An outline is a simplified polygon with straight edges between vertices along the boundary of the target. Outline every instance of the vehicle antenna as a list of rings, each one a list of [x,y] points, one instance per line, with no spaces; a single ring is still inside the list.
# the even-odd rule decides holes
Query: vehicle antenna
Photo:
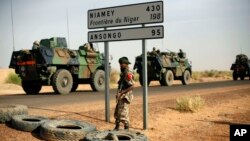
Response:
[[[68,48],[70,48],[70,43],[69,30],[69,26],[68,13],[68,9],[66,9],[66,13],[67,23],[67,29],[68,43]]]
[[[13,15],[12,1],[12,0],[11,1],[11,17],[12,27],[12,31],[13,45],[13,51],[15,51],[15,46],[14,33],[14,28]]]

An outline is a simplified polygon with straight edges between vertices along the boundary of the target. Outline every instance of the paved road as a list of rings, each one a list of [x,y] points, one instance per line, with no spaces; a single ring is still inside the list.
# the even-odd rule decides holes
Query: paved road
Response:
[[[52,93],[48,93],[33,95],[18,94],[14,95],[4,95],[0,96],[0,104],[24,104],[29,106],[38,107],[54,105],[57,105],[79,103],[90,101],[95,101],[104,100],[104,92],[81,91],[80,91],[72,93],[71,93],[67,95],[57,95]],[[186,91],[198,90],[207,89],[211,89],[224,87],[226,89],[227,87],[245,85],[249,85],[250,81],[248,80],[244,80],[246,81],[225,81],[219,82],[199,83],[191,84],[186,86],[180,85],[175,85],[171,87],[152,86],[148,88],[148,94],[150,95],[159,94],[166,95],[171,93],[175,93],[177,94]],[[142,96],[142,88],[140,87],[134,89],[134,95],[137,96]],[[114,99],[116,90],[110,90],[110,99]]]

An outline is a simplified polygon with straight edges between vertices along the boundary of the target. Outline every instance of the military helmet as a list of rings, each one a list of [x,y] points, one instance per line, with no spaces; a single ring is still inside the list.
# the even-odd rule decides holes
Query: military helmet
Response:
[[[39,40],[38,42],[37,40],[33,42],[33,44],[39,46],[40,45]]]
[[[83,45],[85,49],[86,47],[87,49],[90,48],[90,44],[89,43],[86,43]]]
[[[119,59],[119,63],[122,64],[131,64],[128,59],[127,57],[122,57]]]

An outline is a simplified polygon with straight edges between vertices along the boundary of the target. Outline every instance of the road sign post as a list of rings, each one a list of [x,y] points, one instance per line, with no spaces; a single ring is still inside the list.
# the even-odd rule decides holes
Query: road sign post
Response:
[[[154,1],[156,2],[151,2],[120,6],[97,9],[88,10],[88,28],[91,29],[102,28],[106,28],[102,31],[88,31],[88,42],[105,42],[105,61],[106,59],[105,68],[105,77],[106,75],[105,84],[105,113],[106,121],[109,122],[110,120],[109,110],[110,106],[109,99],[109,53],[109,47],[108,42],[111,41],[137,40],[142,40],[143,67],[143,129],[147,129],[148,125],[147,123],[148,105],[147,72],[147,54],[146,39],[156,39],[164,37],[164,30],[163,26],[145,26],[145,24],[158,23],[162,23],[164,18],[163,13],[163,1]],[[106,30],[107,27],[128,26],[132,25],[143,25],[139,28],[126,28],[118,29]]]
[[[97,9],[88,10],[88,28],[91,29],[109,27],[123,26],[134,25],[146,24],[155,23],[162,23],[163,21],[163,1],[157,1],[155,2],[151,2],[143,3],[128,5],[112,7]]]
[[[147,89],[148,84],[146,83],[148,83],[147,72],[147,48],[145,39],[142,39],[142,47],[143,63],[143,129],[147,129],[148,125],[148,115],[147,117],[148,109],[148,87]],[[142,27],[146,26],[143,23]]]
[[[110,99],[109,87],[110,83],[109,85],[110,76],[109,78],[110,73],[109,73],[110,71],[109,64],[109,44],[106,40],[106,42],[104,42],[105,54],[105,61],[108,62],[108,63],[105,63],[105,118],[106,122],[110,122],[110,103],[109,99]],[[105,29],[106,31],[106,28]]]
[[[92,31],[88,32],[88,41],[91,42],[99,42],[114,41],[118,41],[133,40],[148,39],[152,39],[163,38],[164,36],[164,27],[162,26],[151,26],[149,27],[130,28],[117,29],[113,30],[94,31]]]

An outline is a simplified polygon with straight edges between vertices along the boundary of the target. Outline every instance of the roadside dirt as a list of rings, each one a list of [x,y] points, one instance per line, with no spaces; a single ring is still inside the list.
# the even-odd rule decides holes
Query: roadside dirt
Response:
[[[149,140],[154,141],[204,141],[202,140],[211,141],[229,141],[229,125],[235,123],[241,123],[250,124],[250,85],[235,86],[223,88],[215,88],[189,91],[176,94],[176,93],[165,95],[155,94],[149,96],[148,119],[148,129],[143,131],[142,97],[136,97],[130,107],[131,130],[133,130],[141,132],[148,136]],[[105,122],[104,101],[96,101],[94,102],[45,107],[29,107],[29,114],[44,116],[51,118],[82,120],[96,125],[98,130],[109,130],[114,128],[114,121],[113,114],[115,105],[115,101],[111,101],[111,122],[109,123]],[[195,113],[185,112],[180,112],[176,110],[176,99],[183,96],[188,96],[199,95],[204,98],[206,103],[203,109]],[[7,124],[0,124],[0,141],[14,141],[18,140],[33,141],[41,140],[36,132],[32,133],[19,131],[12,128]],[[18,93],[23,94],[22,89],[18,86],[3,83],[1,79],[0,88],[0,99],[2,94],[9,94]],[[45,87],[42,91],[52,91],[51,87]],[[89,89],[90,87],[83,85],[78,89]],[[157,81],[156,83],[151,85],[157,85]]]
[[[143,131],[142,112],[142,98],[136,97],[131,106],[130,116],[131,120],[131,130],[139,131],[147,135],[150,140],[169,141],[181,141],[185,140],[190,141],[198,141],[202,140],[213,141],[229,141],[229,125],[233,123],[241,123],[250,124],[250,85],[245,85],[243,86],[227,87],[227,89],[217,88],[216,89],[191,91],[187,93],[165,95],[154,95],[149,97],[149,106],[148,129]],[[111,122],[107,123],[105,122],[103,106],[105,102],[99,101],[92,103],[87,103],[45,107],[41,108],[35,107],[29,107],[29,114],[45,116],[52,118],[82,120],[95,124],[98,130],[109,130],[114,128],[114,119],[112,115],[114,111],[115,101],[111,101]],[[207,101],[205,107],[196,113],[180,112],[175,109],[176,98],[187,95],[196,95],[198,94]],[[36,133],[28,133],[15,130],[4,124],[0,124],[0,132],[1,140],[5,141],[20,140],[24,140],[33,141],[40,140]]]

